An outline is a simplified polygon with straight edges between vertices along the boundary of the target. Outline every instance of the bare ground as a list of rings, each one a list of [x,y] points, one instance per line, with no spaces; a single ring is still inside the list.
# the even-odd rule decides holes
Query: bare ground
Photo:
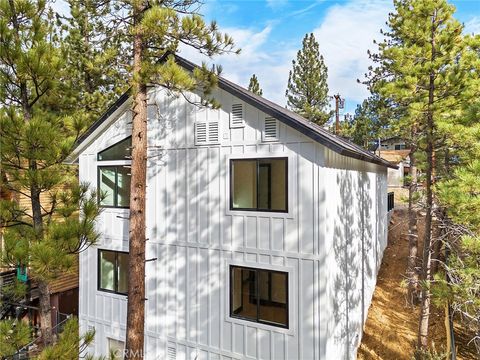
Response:
[[[408,240],[406,236],[408,227],[407,208],[396,208],[390,225],[388,245],[385,251],[381,267],[379,272],[375,291],[368,315],[361,344],[358,351],[358,359],[365,360],[375,360],[412,359],[416,341],[418,327],[419,309],[408,306],[406,299],[406,288],[401,285],[406,269],[408,254]],[[444,349],[446,342],[445,318],[443,309],[432,307],[432,311],[429,328],[431,341],[430,346],[436,348],[440,352]],[[462,332],[461,326],[456,325],[457,359],[477,359],[472,346],[467,346],[468,336]],[[419,238],[422,239],[424,231],[423,224],[423,218],[419,218]]]

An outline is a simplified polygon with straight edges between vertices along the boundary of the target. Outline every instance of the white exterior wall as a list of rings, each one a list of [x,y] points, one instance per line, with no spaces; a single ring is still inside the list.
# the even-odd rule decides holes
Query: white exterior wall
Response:
[[[387,181],[389,187],[403,187],[404,181],[404,165],[403,161],[397,164],[398,168],[398,169],[389,168],[388,171]]]
[[[167,359],[167,353],[176,352],[177,359],[323,359],[353,358],[374,287],[376,275],[386,240],[386,169],[338,155],[294,130],[280,123],[280,141],[263,143],[261,133],[265,114],[245,103],[246,128],[229,129],[229,112],[234,96],[219,90],[214,97],[223,105],[221,110],[198,109],[182,99],[170,99],[161,91],[151,95],[149,110],[149,155],[147,195],[147,258],[158,258],[146,264],[146,359]],[[128,209],[104,209],[98,224],[102,237],[97,247],[93,247],[80,255],[80,305],[79,312],[81,332],[93,326],[96,331],[95,342],[90,351],[96,355],[107,354],[108,338],[121,340],[125,337],[126,297],[97,290],[97,248],[128,251]],[[286,329],[228,318],[228,265],[233,262],[258,267],[270,267],[289,272],[289,300],[290,328]],[[229,211],[228,158],[289,156],[289,214]],[[96,153],[128,136],[131,131],[131,116],[127,110],[112,126],[94,141],[80,154],[80,180],[97,184]],[[194,146],[194,121],[206,118],[220,120],[220,145]],[[366,256],[358,255],[363,243]],[[349,306],[345,308],[344,299],[348,299]]]

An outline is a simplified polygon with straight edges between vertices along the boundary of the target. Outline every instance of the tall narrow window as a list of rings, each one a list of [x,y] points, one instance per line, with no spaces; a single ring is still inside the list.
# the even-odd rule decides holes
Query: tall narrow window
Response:
[[[284,272],[243,267],[235,266],[230,266],[230,316],[236,318],[282,327],[288,328],[288,273]]]
[[[121,165],[117,166],[99,166],[98,170],[98,179],[99,183],[98,188],[100,189],[99,200],[99,205],[106,207],[111,207],[128,208],[130,199],[130,179],[131,181],[130,165]]]
[[[111,207],[128,208],[130,199],[130,179],[131,149],[132,137],[130,136],[97,153],[98,166],[98,173],[99,204],[104,207]]]
[[[239,159],[231,160],[230,167],[230,175],[231,191],[230,208],[233,210],[247,210],[262,211],[287,212],[288,187],[287,170],[288,166],[287,162],[287,158],[268,158],[264,159]]]
[[[128,262],[129,254],[123,252],[104,250],[98,250],[98,289],[104,291],[112,292],[122,294],[127,294],[128,288]]]

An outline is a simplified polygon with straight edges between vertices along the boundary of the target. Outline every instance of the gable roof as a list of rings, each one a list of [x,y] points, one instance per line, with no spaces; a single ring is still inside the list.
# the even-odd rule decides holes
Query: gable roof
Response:
[[[333,134],[321,127],[309,121],[296,113],[253,93],[242,87],[220,76],[218,78],[218,87],[233,95],[247,103],[280,121],[335,152],[348,157],[396,169],[397,166],[354,144],[347,140]],[[77,141],[72,152],[72,156],[81,144],[93,133],[119,108],[130,98],[130,91],[126,91],[97,121],[95,121]],[[175,59],[178,64],[187,70],[191,71],[197,67],[195,64],[175,54]]]

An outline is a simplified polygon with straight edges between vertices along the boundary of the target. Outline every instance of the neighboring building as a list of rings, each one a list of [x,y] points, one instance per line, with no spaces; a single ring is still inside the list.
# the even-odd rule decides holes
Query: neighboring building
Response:
[[[392,137],[380,140],[381,147],[380,151],[387,150],[403,150],[408,149],[408,147],[405,142],[401,137],[397,136]],[[378,145],[377,143],[376,149],[378,152]]]
[[[36,282],[31,280],[28,275],[28,270],[23,267],[8,269],[0,269],[0,300],[2,297],[1,287],[11,284],[15,278],[27,284],[27,293],[25,298],[11,299],[0,303],[0,320],[6,318],[13,317],[29,319],[32,325],[40,327],[40,318],[38,312],[39,300]],[[50,283],[50,303],[52,307],[52,327],[54,327],[60,322],[64,320],[71,315],[78,316],[78,260],[70,270],[60,275]],[[0,195],[2,200],[13,200],[17,202],[22,209],[30,209],[31,205],[30,199],[27,196],[11,192],[5,186],[0,186]],[[42,194],[41,201],[43,207],[48,209],[50,200],[46,194]],[[2,230],[0,226],[0,249],[4,246],[1,236]]]
[[[387,168],[393,165],[313,124],[296,114],[220,77],[219,87],[213,94],[222,107],[216,110],[201,108],[189,103],[200,98],[189,93],[189,102],[158,87],[150,87],[148,106],[147,235],[145,350],[147,359],[355,359],[387,238]],[[96,329],[95,342],[89,349],[92,355],[106,355],[109,350],[123,349],[126,327],[128,260],[131,119],[131,98],[125,93],[81,138],[69,160],[78,163],[80,181],[95,184],[106,194],[98,224],[101,235],[99,242],[80,255],[80,302],[79,315],[81,331]],[[177,56],[177,63],[189,70],[195,65]]]
[[[379,156],[382,158],[397,166],[397,169],[391,168],[388,169],[388,187],[395,188],[406,186],[405,177],[410,174],[410,157],[409,159],[410,150],[381,150]]]

